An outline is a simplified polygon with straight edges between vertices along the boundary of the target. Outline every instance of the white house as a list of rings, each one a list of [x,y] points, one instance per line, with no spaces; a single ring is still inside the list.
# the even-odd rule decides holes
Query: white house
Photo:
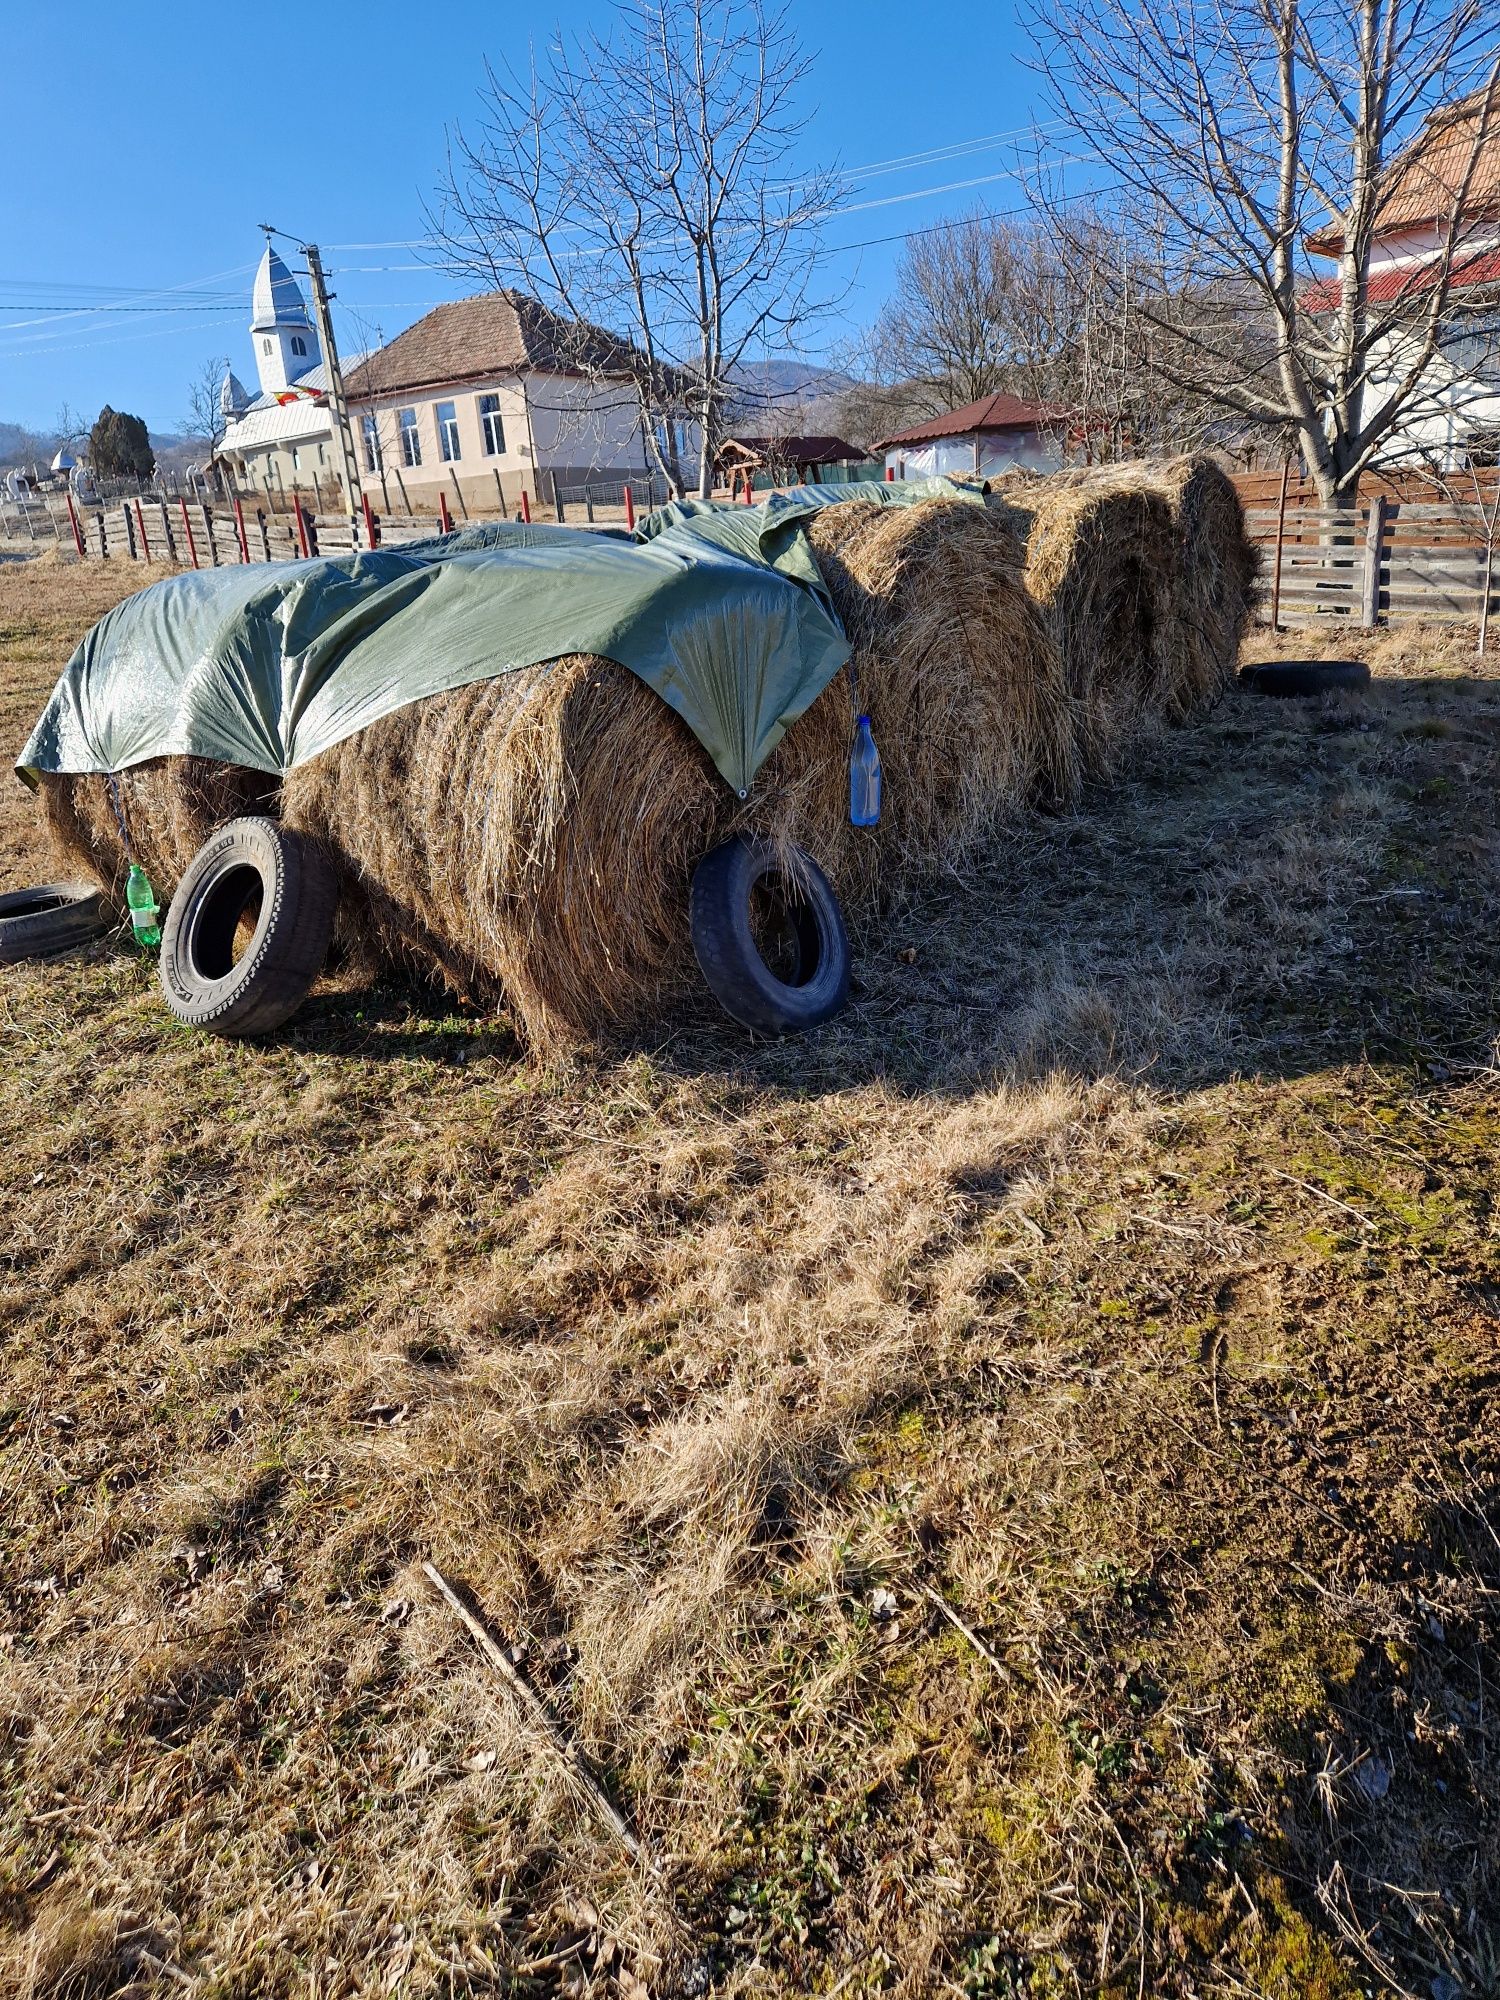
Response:
[[[1062,450],[1056,412],[1050,406],[1030,403],[1002,391],[932,420],[909,427],[881,441],[872,449],[884,455],[886,476],[910,479],[946,475],[984,478],[1021,467],[1050,471],[1062,465]]]
[[[1486,462],[1493,462],[1500,417],[1500,106],[1486,115],[1486,92],[1482,90],[1430,114],[1410,147],[1393,163],[1376,209],[1367,293],[1371,312],[1389,316],[1389,326],[1372,348],[1366,397],[1367,411],[1406,373],[1424,308],[1440,275],[1457,199],[1467,174],[1470,183],[1457,233],[1440,349],[1380,457],[1385,464],[1421,459],[1449,470],[1466,464],[1481,432]],[[1306,239],[1312,255],[1336,261],[1343,251],[1343,231],[1332,222]],[[1340,302],[1339,278],[1319,279],[1301,298],[1312,311],[1333,311]]]
[[[268,242],[253,285],[251,332],[260,393],[249,397],[232,370],[227,371],[220,392],[220,407],[227,424],[217,455],[242,487],[280,494],[314,488],[340,478],[339,456],[333,437],[326,397],[328,384],[320,344],[300,288],[279,254]]]
[[[382,507],[435,507],[441,490],[454,508],[514,511],[522,491],[548,505],[559,488],[644,480],[652,470],[624,343],[601,330],[562,320],[525,293],[499,289],[439,306],[345,375],[365,491]],[[691,426],[678,439],[691,455],[695,447]]]

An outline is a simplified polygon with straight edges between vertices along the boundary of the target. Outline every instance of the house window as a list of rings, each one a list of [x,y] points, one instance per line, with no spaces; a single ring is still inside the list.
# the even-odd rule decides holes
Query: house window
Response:
[[[378,427],[378,417],[373,413],[369,413],[362,418],[362,430],[365,466],[366,472],[379,473],[383,470],[383,459]]]
[[[445,462],[457,461],[462,457],[455,403],[449,401],[436,404],[435,412],[440,458]]]
[[[292,468],[294,473],[300,471],[301,467],[300,454],[300,449],[294,445],[291,449],[291,454]]]
[[[487,394],[479,397],[478,402],[484,454],[492,456],[504,454],[506,448],[498,394]]]
[[[415,408],[406,408],[397,412],[404,464],[408,467],[419,467],[422,462],[422,457],[417,415]]]
[[[291,348],[294,355],[305,356],[307,351],[304,339],[299,335],[292,335],[291,340]]]
[[[318,448],[318,462],[319,466],[326,466],[327,461],[326,456],[326,448],[323,443],[319,443]]]
[[[263,338],[262,349],[264,355],[269,356],[272,352],[272,341],[268,338]]]

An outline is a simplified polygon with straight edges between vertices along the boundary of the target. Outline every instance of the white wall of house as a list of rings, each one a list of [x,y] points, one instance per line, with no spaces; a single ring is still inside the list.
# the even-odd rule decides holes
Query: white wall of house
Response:
[[[641,436],[636,395],[629,384],[593,384],[574,378],[535,374],[525,380],[538,465],[605,471],[643,470],[647,461]]]
[[[1060,444],[1038,432],[1018,431],[1003,433],[987,433],[935,440],[916,446],[894,446],[887,449],[884,460],[887,473],[898,478],[915,479],[940,476],[989,478],[1014,469],[1053,470],[1063,465]]]
[[[1466,461],[1466,442],[1474,431],[1500,428],[1500,314],[1485,315],[1498,329],[1484,358],[1440,355],[1429,365],[1398,422],[1377,454],[1375,463],[1391,469],[1423,463],[1442,470],[1459,469]],[[1410,267],[1415,270],[1442,254],[1446,241],[1445,231],[1435,223],[1382,233],[1371,245],[1371,275]],[[1409,340],[1396,331],[1372,347],[1365,399],[1366,414],[1374,410],[1409,371],[1414,351]],[[1476,224],[1465,236],[1458,256],[1475,256],[1500,248],[1500,232],[1489,222]]]
[[[413,504],[435,504],[439,488],[454,498],[455,484],[477,501],[498,472],[507,507],[513,507],[523,487],[537,499],[543,474],[557,473],[562,480],[576,484],[594,476],[627,478],[650,470],[630,389],[623,385],[591,385],[576,378],[539,374],[505,374],[450,389],[430,388],[351,401],[351,415],[363,485],[377,503],[399,508],[402,488]],[[497,399],[502,449],[494,451],[493,425],[487,432],[480,402],[491,395]],[[371,465],[365,419],[375,417],[381,463]],[[413,427],[418,462],[414,464],[403,438]],[[694,450],[695,432],[691,430],[686,442]]]
[[[1468,442],[1476,431],[1500,431],[1500,317],[1496,315],[1490,353],[1476,366],[1459,365],[1442,353],[1431,362],[1375,460],[1385,467],[1422,464],[1450,472],[1466,464]],[[1372,350],[1365,408],[1373,412],[1409,370],[1412,349],[1400,336],[1385,339]]]
[[[457,388],[404,392],[351,402],[350,413],[363,486],[373,499],[398,504],[403,485],[411,498],[429,496],[437,486],[450,487],[455,473],[463,481],[491,479],[498,470],[507,495],[535,485],[524,388],[515,375],[501,375]],[[484,424],[480,401],[493,395],[498,401],[498,427]],[[374,417],[378,444],[377,462],[373,463],[366,420]],[[450,406],[453,424],[440,427],[439,414]],[[408,429],[414,430],[414,444],[409,450],[405,441]]]

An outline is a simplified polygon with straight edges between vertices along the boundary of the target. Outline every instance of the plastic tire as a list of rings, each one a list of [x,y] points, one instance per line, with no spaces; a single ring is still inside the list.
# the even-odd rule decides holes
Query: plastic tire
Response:
[[[114,928],[116,918],[102,896],[84,884],[52,884],[0,894],[0,965],[53,957],[99,938]]]
[[[159,971],[167,1005],[179,1020],[224,1036],[243,1037],[267,1033],[282,1025],[302,1003],[323,966],[332,936],[337,900],[337,879],[330,860],[317,845],[263,817],[242,817],[220,827],[191,862],[172,901],[163,933]],[[237,959],[234,954],[235,936],[258,895],[260,905],[250,943]]]
[[[845,1005],[850,987],[850,949],[838,899],[821,870],[805,854],[800,857],[801,878],[791,892],[770,844],[739,836],[712,850],[695,869],[691,892],[691,929],[694,951],[707,983],[727,1013],[744,1026],[772,1035],[803,1031],[827,1021]],[[762,954],[752,926],[752,895],[763,884],[780,890],[778,901],[791,947],[790,979],[781,978]]]
[[[1347,692],[1367,687],[1372,676],[1366,663],[1350,660],[1304,660],[1255,664],[1242,669],[1240,679],[1252,691],[1265,695],[1285,697],[1314,697],[1337,692]]]

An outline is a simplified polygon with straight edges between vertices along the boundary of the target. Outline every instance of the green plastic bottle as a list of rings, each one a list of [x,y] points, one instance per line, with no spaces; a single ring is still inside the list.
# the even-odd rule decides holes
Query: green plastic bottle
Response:
[[[132,861],[129,868],[126,890],[126,900],[136,941],[144,947],[155,948],[161,944],[161,931],[157,921],[159,910],[151,883],[140,865]]]

